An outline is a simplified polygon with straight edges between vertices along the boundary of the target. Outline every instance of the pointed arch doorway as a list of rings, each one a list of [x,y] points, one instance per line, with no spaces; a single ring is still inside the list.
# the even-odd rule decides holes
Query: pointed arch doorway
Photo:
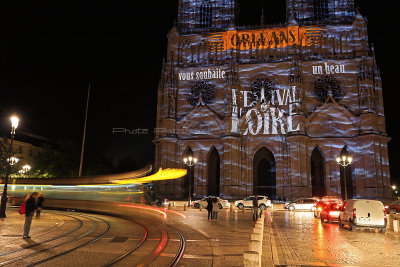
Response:
[[[259,195],[265,195],[272,199],[276,198],[276,173],[275,160],[274,156],[271,151],[264,147],[261,147],[255,154],[253,160],[253,193]]]
[[[207,165],[208,176],[207,187],[207,195],[212,196],[219,196],[220,194],[220,157],[218,152],[215,147],[213,147],[209,155]]]
[[[315,197],[321,197],[326,195],[325,178],[325,166],[324,159],[321,152],[318,147],[315,147],[312,153],[311,158],[311,174],[312,192],[312,196]]]

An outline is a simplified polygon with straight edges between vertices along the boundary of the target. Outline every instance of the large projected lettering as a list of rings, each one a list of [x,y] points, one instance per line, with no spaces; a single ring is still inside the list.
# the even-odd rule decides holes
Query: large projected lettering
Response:
[[[294,127],[292,118],[294,106],[298,104],[299,100],[296,91],[296,85],[289,89],[273,90],[268,97],[264,90],[261,89],[260,96],[256,95],[257,93],[250,91],[240,91],[238,96],[238,92],[236,89],[232,89],[232,117],[241,117],[245,114],[244,127],[239,128],[244,128],[243,135],[260,135],[258,134],[269,135],[284,134],[294,131],[298,131],[300,126],[298,124]],[[232,131],[238,129],[239,120],[232,120]]]
[[[252,30],[238,31],[236,30],[223,32],[218,34],[224,43],[223,50],[236,49],[244,50],[253,49],[263,49],[289,46],[293,45],[304,46],[309,46],[315,43],[318,43],[318,39],[322,36],[319,34],[315,35],[315,31],[321,32],[324,30],[317,28],[313,28],[312,31],[307,27],[291,26],[281,28],[276,28],[256,30]],[[215,39],[217,34],[211,34],[211,39]]]

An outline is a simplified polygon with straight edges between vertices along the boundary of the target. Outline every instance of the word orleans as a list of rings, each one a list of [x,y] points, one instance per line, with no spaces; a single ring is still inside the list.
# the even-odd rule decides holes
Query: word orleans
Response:
[[[190,72],[182,72],[178,74],[179,78],[180,81],[191,80],[200,80],[219,79],[224,79],[225,77],[226,72],[224,70],[218,69],[208,69],[204,71]]]
[[[260,49],[270,48],[277,47],[284,47],[294,45],[307,46],[308,44],[307,40],[310,36],[307,35],[307,27],[291,26],[281,28],[276,28],[256,30],[250,30],[240,31],[232,30],[224,32],[221,35],[224,45],[223,50],[235,49],[246,50],[250,48],[250,47]],[[317,31],[322,29],[318,28]]]

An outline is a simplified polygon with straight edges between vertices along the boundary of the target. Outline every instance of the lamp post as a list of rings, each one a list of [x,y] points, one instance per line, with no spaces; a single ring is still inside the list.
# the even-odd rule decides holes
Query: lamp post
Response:
[[[31,166],[27,164],[23,166],[22,167],[22,171],[23,169],[24,173],[27,173],[31,168]]]
[[[192,172],[191,170],[193,166],[197,163],[197,158],[190,156],[188,157],[184,157],[183,160],[185,164],[189,167],[189,183],[188,200],[188,207],[192,206],[191,205],[191,176]]]
[[[5,214],[6,208],[6,204],[8,199],[7,194],[7,189],[10,170],[10,167],[18,162],[18,158],[13,157],[13,143],[15,135],[15,131],[18,126],[19,122],[19,118],[15,116],[10,117],[11,123],[11,131],[10,136],[11,134],[11,139],[9,147],[8,156],[11,157],[7,159],[6,166],[6,174],[4,180],[4,184],[0,207],[0,218],[5,218],[6,216],[6,212]]]
[[[347,202],[347,190],[346,173],[346,166],[349,166],[352,162],[352,157],[347,154],[349,153],[344,153],[343,155],[339,156],[337,156],[336,160],[339,165],[343,167],[344,183],[344,187],[345,199]]]

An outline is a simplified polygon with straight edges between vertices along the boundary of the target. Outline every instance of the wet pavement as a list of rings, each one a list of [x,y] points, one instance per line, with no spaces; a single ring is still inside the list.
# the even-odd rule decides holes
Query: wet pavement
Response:
[[[32,240],[22,239],[24,216],[17,213],[17,209],[7,209],[7,219],[0,219],[0,265],[16,257],[5,253],[21,248],[27,248],[28,253],[37,253],[38,247],[48,249],[44,257],[59,254],[102,233],[107,227],[111,228],[100,239],[70,253],[43,263],[39,266],[101,266],[139,244],[145,234],[142,226],[146,227],[148,234],[146,242],[116,264],[116,266],[170,266],[174,259],[178,259],[176,266],[243,266],[243,252],[247,250],[254,224],[250,209],[242,211],[235,208],[219,210],[217,222],[208,222],[206,210],[190,209],[184,210],[184,206],[176,206],[168,209],[113,203],[101,203],[97,205],[91,204],[90,208],[99,212],[119,214],[130,220],[103,215],[90,215],[82,213],[52,211],[44,210],[40,220],[33,219],[31,231]],[[373,230],[364,229],[353,232],[340,228],[337,223],[323,223],[314,217],[312,212],[289,212],[276,206],[274,210],[269,210],[265,218],[262,262],[263,266],[400,266],[400,235],[388,230],[385,235]],[[63,245],[53,249],[51,241],[35,248],[29,248],[29,242],[40,242],[69,232],[76,228],[78,223],[72,216],[79,216],[86,226],[81,228],[82,232],[57,239],[59,242],[84,236],[77,244],[69,242],[67,248]],[[22,261],[18,266],[27,266],[33,260],[38,263],[41,259],[38,255]],[[96,224],[96,229],[86,235],[83,231],[87,231]],[[64,201],[62,205],[66,208],[69,204]]]
[[[269,222],[265,224],[265,233],[269,233],[269,241],[264,240],[264,250],[270,250],[273,259],[265,257],[263,262],[265,266],[282,265],[286,265],[303,266],[307,265],[316,266],[400,266],[400,235],[394,234],[391,230],[384,234],[379,233],[379,231],[371,229],[359,229],[353,232],[343,228],[339,228],[338,223],[323,223],[314,217],[312,212],[291,212],[279,210],[270,212]]]

